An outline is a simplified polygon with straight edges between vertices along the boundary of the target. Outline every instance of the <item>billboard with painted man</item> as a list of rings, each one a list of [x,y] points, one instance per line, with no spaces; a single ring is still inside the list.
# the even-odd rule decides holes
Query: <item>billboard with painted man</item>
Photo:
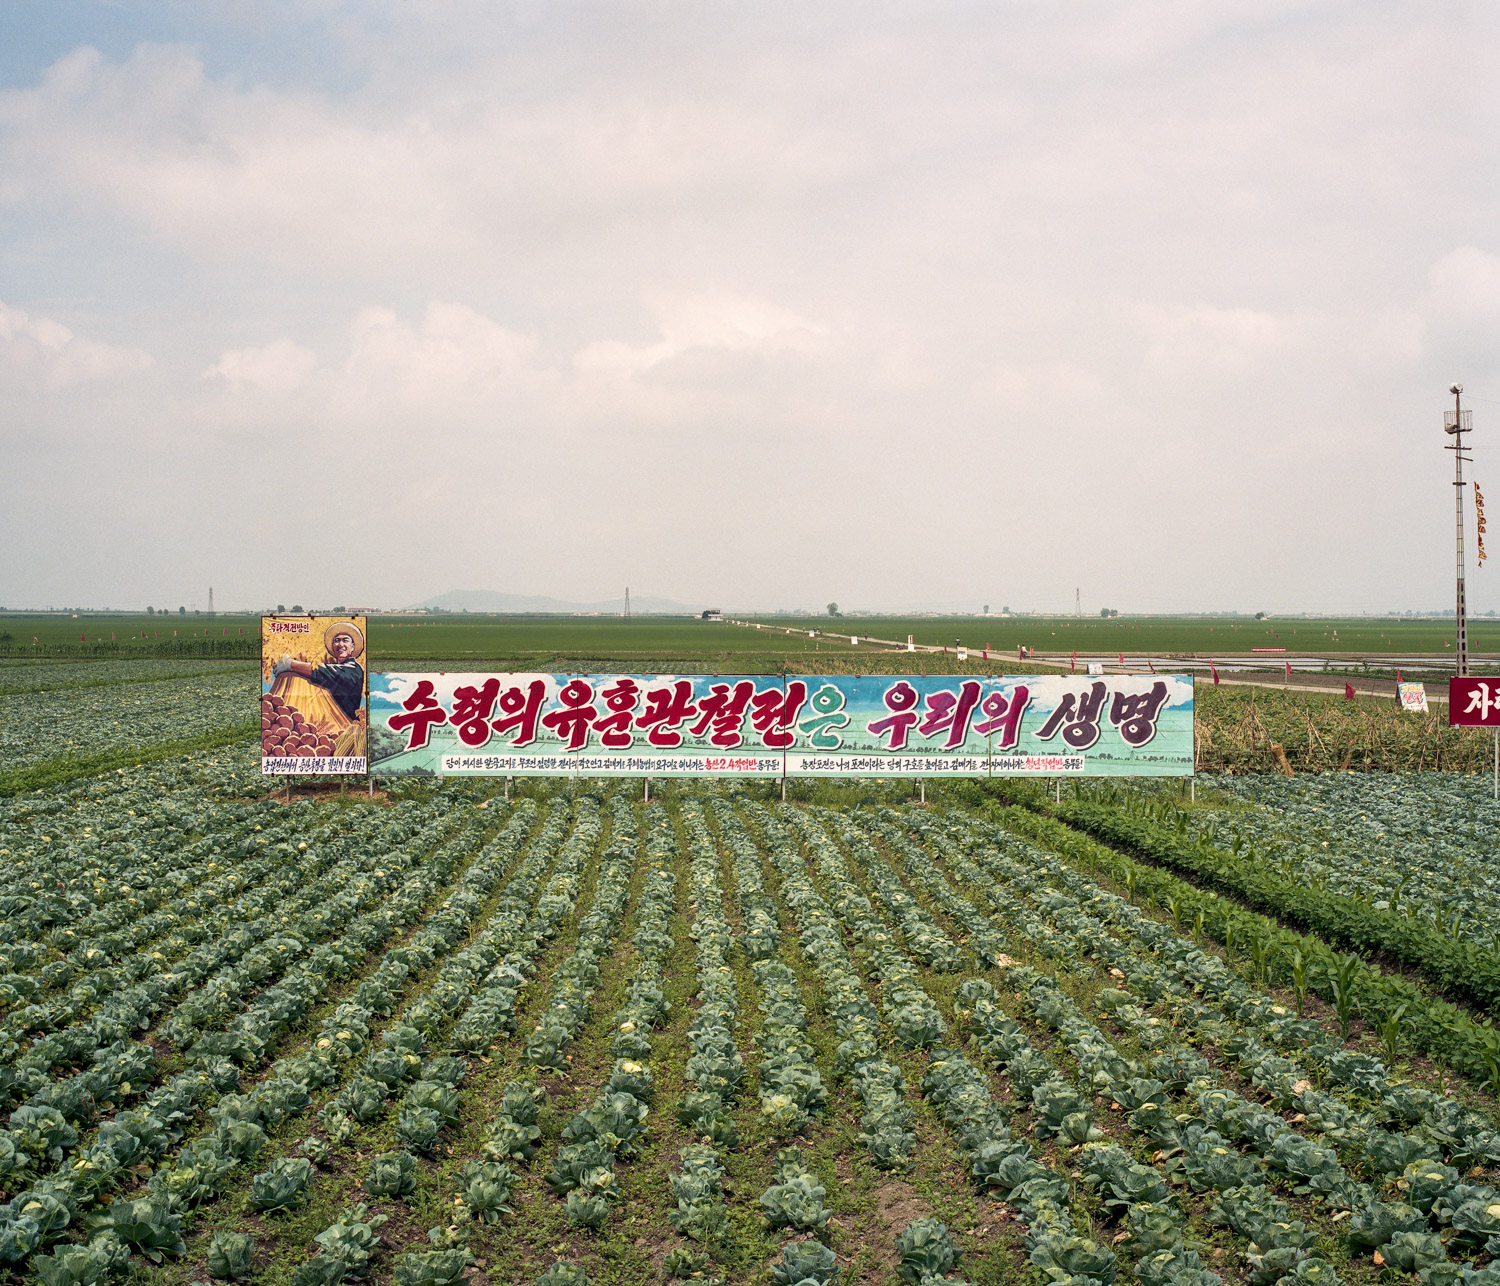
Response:
[[[261,618],[261,698],[262,772],[266,774],[361,774],[367,772],[368,682],[364,662],[367,634],[364,616],[277,616]]]

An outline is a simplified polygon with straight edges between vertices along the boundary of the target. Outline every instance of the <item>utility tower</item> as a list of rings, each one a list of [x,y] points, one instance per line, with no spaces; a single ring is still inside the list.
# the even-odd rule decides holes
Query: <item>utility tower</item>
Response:
[[[627,620],[631,618],[630,591],[628,585],[625,589],[625,595],[623,617]]]
[[[214,598],[213,587],[210,585],[209,594],[209,615],[212,616],[215,614],[214,603]]]
[[[1081,617],[1081,587],[1075,587],[1075,617]]]
[[[1472,412],[1461,409],[1462,385],[1454,383],[1449,390],[1454,397],[1454,411],[1445,413],[1445,432],[1455,440],[1445,448],[1455,452],[1456,585],[1456,626],[1455,647],[1456,675],[1463,676],[1468,674],[1467,651],[1463,506],[1464,485],[1462,463],[1472,458],[1464,456],[1463,434],[1472,430]]]

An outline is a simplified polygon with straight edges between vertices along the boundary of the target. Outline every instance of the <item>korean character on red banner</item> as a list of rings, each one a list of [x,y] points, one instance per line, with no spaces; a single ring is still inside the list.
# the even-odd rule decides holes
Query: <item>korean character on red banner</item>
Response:
[[[500,680],[492,676],[477,688],[470,685],[456,687],[454,691],[454,707],[449,722],[457,731],[459,740],[468,747],[478,747],[487,743],[493,734],[489,720],[499,692]]]
[[[693,735],[701,735],[711,727],[710,741],[715,747],[728,748],[741,744],[743,724],[754,689],[753,681],[741,680],[732,687],[724,682],[711,685],[709,693],[699,700],[700,719],[691,729]]]
[[[976,724],[974,730],[979,736],[994,736],[992,749],[1011,749],[1018,743],[1021,719],[1031,697],[1027,685],[1017,685],[1008,699],[1003,692],[997,690],[986,697],[981,704],[981,712],[988,717]]]
[[[1100,734],[1099,725],[1107,692],[1106,683],[1099,681],[1092,684],[1086,693],[1066,693],[1036,735],[1041,740],[1050,740],[1061,728],[1064,741],[1075,750],[1086,750],[1096,742]]]
[[[893,713],[881,719],[872,721],[867,725],[867,731],[875,735],[890,734],[886,749],[892,751],[905,749],[909,732],[920,717],[917,707],[920,695],[904,678],[888,688],[883,697],[884,705]]]
[[[751,726],[766,747],[783,750],[793,744],[795,735],[792,729],[801,708],[807,697],[807,686],[799,679],[787,684],[785,692],[772,688],[756,693],[751,701]]]
[[[1122,738],[1128,745],[1138,748],[1149,743],[1155,736],[1157,719],[1167,697],[1167,686],[1163,681],[1156,681],[1148,692],[1139,694],[1115,693],[1110,707],[1109,720],[1119,731]]]
[[[537,737],[539,715],[545,696],[546,686],[543,680],[537,679],[530,682],[524,690],[518,685],[506,689],[498,698],[498,708],[505,717],[493,721],[494,733],[501,736],[512,729],[518,729],[518,735],[509,743],[516,747],[530,745]]]
[[[690,680],[678,679],[668,686],[646,690],[646,708],[635,720],[635,727],[647,729],[647,740],[653,746],[661,748],[679,748],[683,742],[679,727],[700,712],[692,700],[693,685]]]
[[[967,736],[970,719],[981,694],[981,684],[977,681],[964,681],[957,694],[950,691],[938,691],[929,695],[927,702],[928,712],[918,728],[919,736],[930,738],[945,731],[949,734],[943,748],[951,750],[962,745]]]
[[[613,749],[629,748],[635,742],[631,726],[634,711],[638,704],[641,693],[640,687],[630,677],[621,677],[612,684],[600,690],[600,695],[610,713],[598,719],[594,725],[594,730],[603,746]]]
[[[431,680],[420,680],[413,691],[402,703],[403,714],[395,715],[389,718],[388,725],[392,730],[398,732],[410,729],[407,750],[428,746],[430,728],[434,725],[446,723],[449,717],[434,696],[435,686]]]
[[[599,716],[599,712],[591,703],[594,693],[592,686],[584,679],[575,677],[562,687],[558,695],[563,707],[542,717],[542,725],[552,730],[567,743],[564,748],[569,751],[581,750],[587,743],[590,729]]]

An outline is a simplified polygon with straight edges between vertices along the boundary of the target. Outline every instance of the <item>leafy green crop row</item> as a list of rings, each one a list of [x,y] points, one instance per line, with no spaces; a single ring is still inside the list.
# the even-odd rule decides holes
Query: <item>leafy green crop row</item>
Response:
[[[181,742],[244,725],[254,712],[258,685],[255,671],[240,668],[162,683],[24,693],[0,697],[0,759],[9,774],[65,756],[92,757],[158,742]]]
[[[1166,908],[1237,951],[1259,953],[1267,977],[1277,983],[1315,992],[1343,1012],[1361,1016],[1375,1026],[1397,1017],[1411,1046],[1423,1050],[1469,1077],[1500,1085],[1500,1034],[1489,1017],[1477,1020],[1462,1008],[1431,996],[1407,979],[1384,973],[1355,955],[1341,956],[1318,937],[1295,933],[1276,919],[1254,912],[1155,866],[1139,862],[1112,847],[1057,820],[1020,807],[991,805],[994,817],[1011,830]]]
[[[1418,971],[1445,994],[1491,1012],[1500,1010],[1500,954],[1475,942],[1452,938],[1430,921],[1406,918],[1395,911],[1335,893],[1255,864],[1251,859],[1211,845],[1204,836],[1189,837],[1185,828],[1175,833],[1144,818],[1096,803],[1066,801],[1052,810],[1055,817],[1111,844],[1128,849],[1172,869],[1183,872],[1285,922],[1311,930],[1327,940],[1369,955],[1381,955]]]

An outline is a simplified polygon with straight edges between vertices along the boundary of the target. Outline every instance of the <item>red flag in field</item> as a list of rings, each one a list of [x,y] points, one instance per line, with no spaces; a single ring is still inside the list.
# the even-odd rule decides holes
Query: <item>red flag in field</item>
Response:
[[[1211,659],[1209,664],[1213,685],[1219,685],[1220,681],[1217,671]]]
[[[1291,676],[1291,669],[1289,661],[1284,661],[1285,671],[1286,676],[1289,680]]]
[[[86,642],[86,637],[84,633],[80,633],[80,642]]]
[[[1351,684],[1346,681],[1344,688],[1344,695],[1347,700],[1355,700],[1356,694],[1354,689]]]
[[[1077,654],[1075,650],[1072,654],[1070,665],[1070,673],[1076,672]]]
[[[988,659],[988,653],[989,651],[988,644],[986,644],[983,651],[983,659],[987,661]]]
[[[1400,685],[1402,681],[1401,673],[1398,667],[1396,676],[1398,685]]]
[[[1122,666],[1124,663],[1123,653],[1118,654],[1118,663]]]
[[[116,641],[116,634],[112,630],[111,637],[111,641]]]

